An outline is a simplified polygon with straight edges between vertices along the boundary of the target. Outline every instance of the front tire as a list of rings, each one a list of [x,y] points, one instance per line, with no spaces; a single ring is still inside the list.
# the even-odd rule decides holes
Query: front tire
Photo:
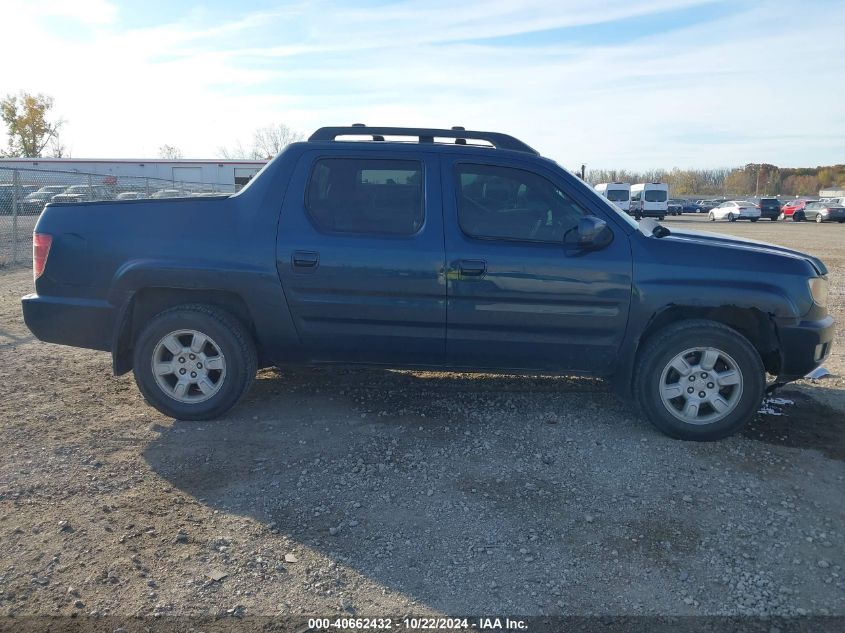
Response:
[[[736,433],[749,421],[759,407],[765,391],[765,373],[759,354],[746,338],[734,329],[716,322],[704,320],[688,320],[673,324],[648,340],[639,354],[634,375],[634,393],[637,405],[653,425],[665,434],[678,439],[697,441],[718,440]]]
[[[252,337],[240,321],[220,308],[201,304],[188,304],[168,309],[155,316],[140,333],[134,345],[134,375],[139,389],[148,403],[169,417],[186,420],[208,420],[221,416],[237,404],[251,385],[257,371],[257,357]]]

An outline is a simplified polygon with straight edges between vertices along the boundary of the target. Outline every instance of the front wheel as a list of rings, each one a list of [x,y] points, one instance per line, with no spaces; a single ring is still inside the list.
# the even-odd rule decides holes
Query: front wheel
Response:
[[[705,441],[717,440],[733,434],[746,424],[758,409],[765,390],[765,373],[759,354],[746,338],[734,329],[716,322],[704,320],[688,320],[671,325],[649,340],[639,354],[634,377],[634,395],[639,408],[656,427],[669,436],[684,440]]]
[[[152,319],[135,341],[133,365],[136,382],[145,399],[159,411],[171,417],[186,420],[206,420],[218,417],[234,407],[248,389],[255,377],[257,365],[256,351],[250,334],[239,320],[219,308],[198,304],[187,304],[165,310]]]

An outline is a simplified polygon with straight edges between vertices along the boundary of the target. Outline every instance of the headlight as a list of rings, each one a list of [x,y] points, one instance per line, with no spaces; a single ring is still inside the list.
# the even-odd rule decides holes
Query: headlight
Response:
[[[827,307],[828,295],[828,282],[826,278],[822,277],[816,277],[808,279],[809,290],[814,302],[821,307]]]

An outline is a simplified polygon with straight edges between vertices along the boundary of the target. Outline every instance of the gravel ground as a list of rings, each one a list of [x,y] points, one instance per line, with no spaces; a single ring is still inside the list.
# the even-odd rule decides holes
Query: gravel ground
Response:
[[[804,380],[779,392],[743,435],[709,445],[669,440],[636,417],[599,380],[338,369],[264,370],[243,405],[214,424],[173,421],[144,405],[131,376],[111,377],[109,355],[36,342],[23,326],[18,299],[32,288],[29,269],[0,270],[0,420],[4,441],[0,449],[0,615],[215,615],[463,613],[562,614],[845,614],[845,358],[840,345],[827,365],[834,375],[815,384]],[[717,225],[719,230],[807,249],[823,258],[832,270],[831,304],[841,329],[845,321],[845,226],[762,222]],[[696,216],[666,221],[666,225],[714,229]]]

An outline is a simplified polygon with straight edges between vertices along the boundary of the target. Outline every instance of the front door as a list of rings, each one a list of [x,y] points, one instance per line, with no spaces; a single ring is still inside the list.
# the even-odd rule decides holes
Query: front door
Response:
[[[564,247],[564,235],[578,224],[578,219],[589,212],[566,193],[566,186],[555,179],[555,173],[455,159],[442,164],[448,288],[447,327],[447,356],[449,365],[547,371],[603,372],[612,366],[622,342],[627,322],[632,285],[632,258],[627,236],[614,222],[607,222],[614,234],[613,242],[599,251],[573,251]]]
[[[417,365],[434,365],[443,362],[445,350],[446,296],[440,178],[437,155],[362,149],[356,156],[340,150],[306,153],[296,168],[289,191],[306,191],[306,196],[287,196],[283,205],[277,241],[277,266],[289,308],[303,346],[303,355],[310,360]]]

